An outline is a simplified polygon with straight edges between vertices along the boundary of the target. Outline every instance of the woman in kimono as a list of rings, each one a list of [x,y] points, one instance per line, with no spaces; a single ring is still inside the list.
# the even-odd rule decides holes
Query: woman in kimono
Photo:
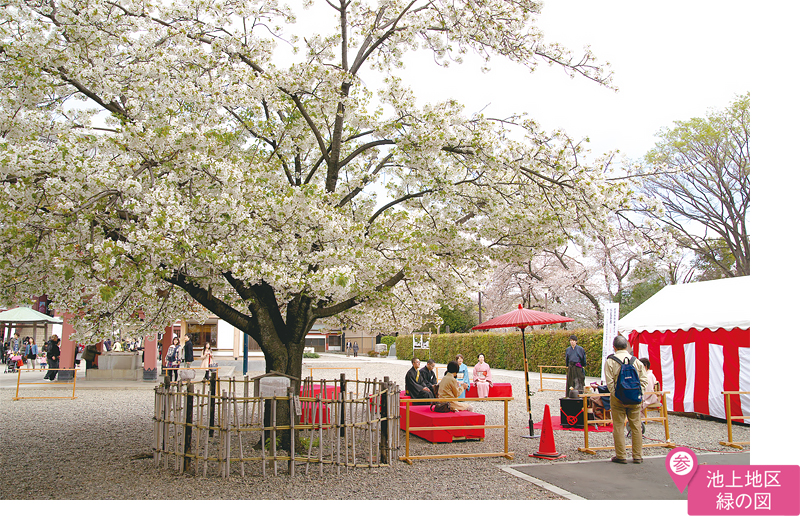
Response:
[[[479,399],[480,398],[488,398],[489,389],[493,384],[490,366],[485,361],[485,357],[483,353],[478,354],[478,363],[474,366],[473,371],[474,379]]]
[[[459,364],[455,361],[450,361],[447,366],[447,371],[439,383],[439,389],[438,394],[439,398],[457,398],[464,392],[460,382],[455,378],[459,371]],[[472,407],[468,404],[458,401],[450,401],[449,405],[451,412],[465,411],[472,411]]]
[[[468,391],[470,387],[469,373],[467,365],[463,363],[463,355],[459,354],[456,357],[456,361],[459,368],[457,374],[457,379],[459,384],[463,389],[459,397],[462,398],[466,398],[466,391]]]

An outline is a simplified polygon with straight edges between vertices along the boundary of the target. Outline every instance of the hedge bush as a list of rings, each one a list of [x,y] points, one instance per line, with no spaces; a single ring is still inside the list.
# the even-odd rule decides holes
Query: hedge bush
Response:
[[[381,339],[380,343],[386,345],[388,350],[391,346],[393,344],[395,344],[397,337],[393,336],[382,336]]]
[[[416,356],[425,361],[429,356],[439,363],[446,363],[454,359],[457,354],[462,354],[467,365],[472,366],[476,363],[478,354],[483,352],[486,362],[493,368],[512,370],[523,370],[523,356],[520,331],[486,332],[459,334],[431,334],[430,350],[417,350]],[[577,335],[579,344],[585,349],[587,356],[586,376],[601,377],[603,330],[577,329],[575,330],[526,330],[525,334],[529,371],[538,372],[538,366],[565,365],[565,351],[569,344],[569,335]],[[396,354],[398,359],[410,360],[412,356],[412,339],[410,335],[402,335],[396,338]],[[544,371],[553,374],[565,374],[565,369]]]

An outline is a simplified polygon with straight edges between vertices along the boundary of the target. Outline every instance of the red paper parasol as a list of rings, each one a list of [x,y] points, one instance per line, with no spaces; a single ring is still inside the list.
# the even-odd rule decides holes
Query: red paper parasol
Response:
[[[527,410],[529,417],[529,435],[524,437],[536,437],[533,432],[533,424],[531,412],[528,367],[527,353],[525,345],[524,334],[525,327],[570,322],[575,321],[573,319],[558,315],[523,308],[520,303],[518,309],[494,318],[480,324],[472,328],[474,330],[484,330],[496,328],[503,328],[516,327],[521,329],[522,335]]]

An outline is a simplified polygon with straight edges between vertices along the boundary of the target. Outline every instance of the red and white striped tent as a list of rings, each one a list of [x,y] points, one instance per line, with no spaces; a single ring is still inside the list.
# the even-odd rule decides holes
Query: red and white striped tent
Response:
[[[721,391],[750,391],[750,314],[751,284],[749,276],[667,286],[617,322],[618,332],[627,336],[634,355],[640,358],[648,357],[653,371],[661,383],[662,389],[671,393],[667,398],[667,407],[669,411],[701,413],[725,419],[725,398]],[[750,415],[750,395],[733,395],[731,399],[731,411],[734,416]]]

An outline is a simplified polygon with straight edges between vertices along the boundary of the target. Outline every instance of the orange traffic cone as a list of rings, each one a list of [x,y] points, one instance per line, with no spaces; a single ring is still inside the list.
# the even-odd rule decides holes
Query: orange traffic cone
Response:
[[[550,412],[549,405],[545,405],[544,411],[543,424],[541,433],[539,451],[533,454],[529,454],[530,457],[533,457],[553,460],[565,457],[567,455],[562,455],[557,452],[555,446],[554,434]]]

